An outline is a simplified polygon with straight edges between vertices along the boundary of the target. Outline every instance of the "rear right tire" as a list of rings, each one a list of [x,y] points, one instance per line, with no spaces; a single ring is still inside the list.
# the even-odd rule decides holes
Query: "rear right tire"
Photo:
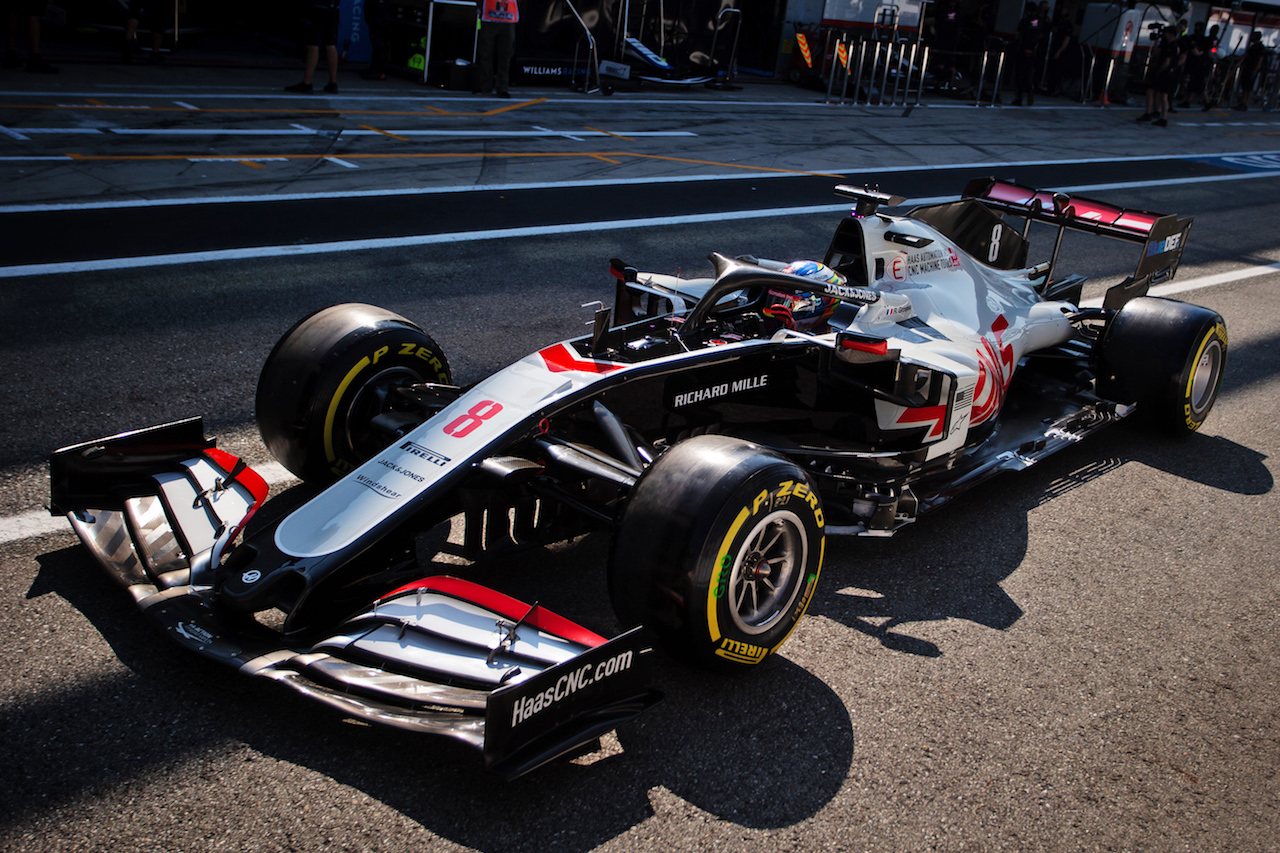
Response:
[[[1137,418],[1152,429],[1175,434],[1187,434],[1200,429],[1216,401],[1226,366],[1228,350],[1227,328],[1221,316],[1207,308],[1167,299],[1140,296],[1126,303],[1109,323],[1102,341],[1098,381],[1100,395],[1124,403],[1137,403]]]

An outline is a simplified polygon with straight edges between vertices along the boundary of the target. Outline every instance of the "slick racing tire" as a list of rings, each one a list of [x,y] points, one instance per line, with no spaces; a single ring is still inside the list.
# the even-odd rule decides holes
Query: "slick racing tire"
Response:
[[[1110,322],[1103,338],[1098,387],[1104,396],[1126,403],[1137,403],[1136,417],[1145,425],[1163,432],[1183,435],[1200,429],[1217,399],[1227,361],[1228,345],[1226,325],[1218,314],[1206,308],[1167,299],[1140,297],[1127,302]]]
[[[709,435],[688,439],[658,458],[638,481],[626,504],[614,541],[609,566],[610,595],[616,613],[625,625],[645,624],[672,653],[714,669],[740,670],[760,663],[783,643],[804,614],[817,586],[824,550],[824,521],[821,503],[804,471],[790,461],[745,440]]]
[[[374,306],[353,303],[330,306],[303,319],[281,338],[266,360],[260,375],[255,400],[256,418],[265,445],[282,465],[308,483],[325,484],[348,472],[386,445],[389,436],[370,427],[374,417],[393,408],[390,391],[397,387],[425,382],[451,384],[450,368],[440,346],[420,328],[399,315]]]

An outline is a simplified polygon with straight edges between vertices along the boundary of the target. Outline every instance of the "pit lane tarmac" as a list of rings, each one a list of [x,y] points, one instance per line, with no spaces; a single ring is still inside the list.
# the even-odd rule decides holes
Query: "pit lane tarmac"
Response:
[[[440,187],[406,191],[92,204],[80,206],[10,207],[1,211],[8,240],[3,277],[99,268],[175,263],[260,254],[293,254],[554,233],[843,210],[848,205],[831,202],[834,183],[878,186],[916,202],[934,199],[939,187],[960,187],[976,174],[989,174],[1035,187],[1072,188],[1152,185],[1274,176],[1275,165],[1264,154],[1212,157],[1117,158],[1051,162],[963,164],[942,167],[885,169],[816,174],[754,172],[748,177],[719,176],[711,178],[474,187]],[[632,154],[605,151],[579,156],[624,157]]]

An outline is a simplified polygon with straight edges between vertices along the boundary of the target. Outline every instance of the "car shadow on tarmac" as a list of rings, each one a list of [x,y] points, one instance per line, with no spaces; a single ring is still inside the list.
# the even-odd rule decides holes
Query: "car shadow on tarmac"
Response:
[[[57,809],[143,781],[158,782],[177,766],[230,764],[225,787],[263,789],[316,784],[308,769],[338,784],[320,783],[319,801],[342,799],[341,786],[355,788],[442,837],[483,851],[586,851],[632,830],[660,809],[683,808],[751,828],[787,827],[814,815],[836,795],[853,761],[854,741],[849,713],[840,697],[814,675],[782,657],[746,677],[708,674],[662,658],[656,669],[655,683],[667,699],[574,757],[563,758],[509,784],[483,772],[480,754],[451,740],[356,724],[272,684],[250,679],[184,651],[157,631],[78,545],[38,556],[39,572],[25,597],[30,602],[52,592],[72,605],[105,640],[128,673],[89,678],[62,672],[63,690],[31,694],[0,712],[0,731],[23,732],[0,749],[0,758],[16,772],[1,788],[9,816],[0,813],[0,836],[49,809]],[[481,566],[477,578],[521,597],[528,593],[597,629],[617,632],[609,617],[602,566],[608,537],[586,536],[559,548],[528,551],[513,565]],[[267,820],[248,799],[226,804],[247,828]],[[352,827],[378,819],[356,808],[347,820]],[[227,762],[228,744],[245,744],[245,758]],[[84,725],[85,708],[93,708],[94,724]],[[252,761],[259,754],[276,761]]]
[[[586,851],[635,830],[656,813],[675,812],[696,828],[699,813],[748,828],[780,828],[802,823],[832,802],[855,763],[856,745],[849,707],[829,685],[782,655],[744,677],[709,674],[662,659],[654,683],[668,698],[589,749],[507,784],[482,772],[480,755],[453,741],[355,724],[271,683],[255,681],[186,652],[162,637],[78,545],[36,556],[40,569],[23,602],[36,607],[51,592],[75,607],[89,625],[61,625],[66,657],[47,680],[70,686],[23,695],[0,711],[0,762],[12,770],[0,784],[0,836],[46,812],[136,786],[164,789],[168,775],[194,764],[220,776],[211,806],[230,810],[250,837],[274,819],[253,797],[229,797],[227,791],[287,790],[318,805],[349,801],[343,786],[362,792],[438,836],[484,851]],[[1135,462],[1214,489],[1245,495],[1265,494],[1275,486],[1262,454],[1213,434],[1163,440],[1121,426],[1018,475],[996,479],[887,541],[833,540],[828,546],[828,566],[810,612],[860,631],[896,652],[932,658],[949,650],[911,634],[911,624],[959,618],[1002,631],[1017,623],[1023,611],[1000,585],[1026,559],[1030,513]],[[468,576],[528,601],[536,600],[604,634],[619,631],[606,602],[607,535],[594,534],[465,567]],[[93,644],[73,635],[97,630],[129,673],[75,673],[77,650]],[[350,830],[363,832],[383,818],[373,807],[354,805],[344,820]]]
[[[911,636],[908,625],[959,618],[997,630],[1008,630],[1022,616],[1022,610],[1000,585],[1024,561],[1028,542],[1028,515],[1035,509],[1134,462],[1191,482],[1236,494],[1261,495],[1275,487],[1263,454],[1216,435],[1199,434],[1182,438],[1150,435],[1125,424],[1021,473],[999,477],[903,529],[890,540],[874,539],[828,544],[829,564],[810,610],[865,633],[890,650],[925,657],[940,657],[946,651],[931,641]],[[832,555],[840,562],[830,566]]]

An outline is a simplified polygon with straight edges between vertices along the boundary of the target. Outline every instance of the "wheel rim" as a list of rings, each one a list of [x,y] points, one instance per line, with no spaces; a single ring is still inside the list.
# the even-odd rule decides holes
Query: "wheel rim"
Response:
[[[376,416],[391,409],[389,401],[391,392],[396,388],[423,383],[423,378],[412,370],[402,367],[394,367],[380,372],[361,385],[355,394],[347,411],[344,424],[349,448],[359,458],[367,457],[381,449],[385,442],[372,440],[372,434],[367,425]]]
[[[1203,350],[1193,369],[1189,390],[1190,403],[1193,411],[1198,414],[1205,411],[1212,403],[1217,391],[1222,362],[1222,348],[1219,341],[1213,339]]]
[[[788,613],[800,590],[803,571],[807,558],[807,537],[801,520],[791,511],[779,510],[768,515],[754,526],[737,554],[730,579],[728,601],[732,621],[739,630],[748,635],[761,634],[771,629]]]

